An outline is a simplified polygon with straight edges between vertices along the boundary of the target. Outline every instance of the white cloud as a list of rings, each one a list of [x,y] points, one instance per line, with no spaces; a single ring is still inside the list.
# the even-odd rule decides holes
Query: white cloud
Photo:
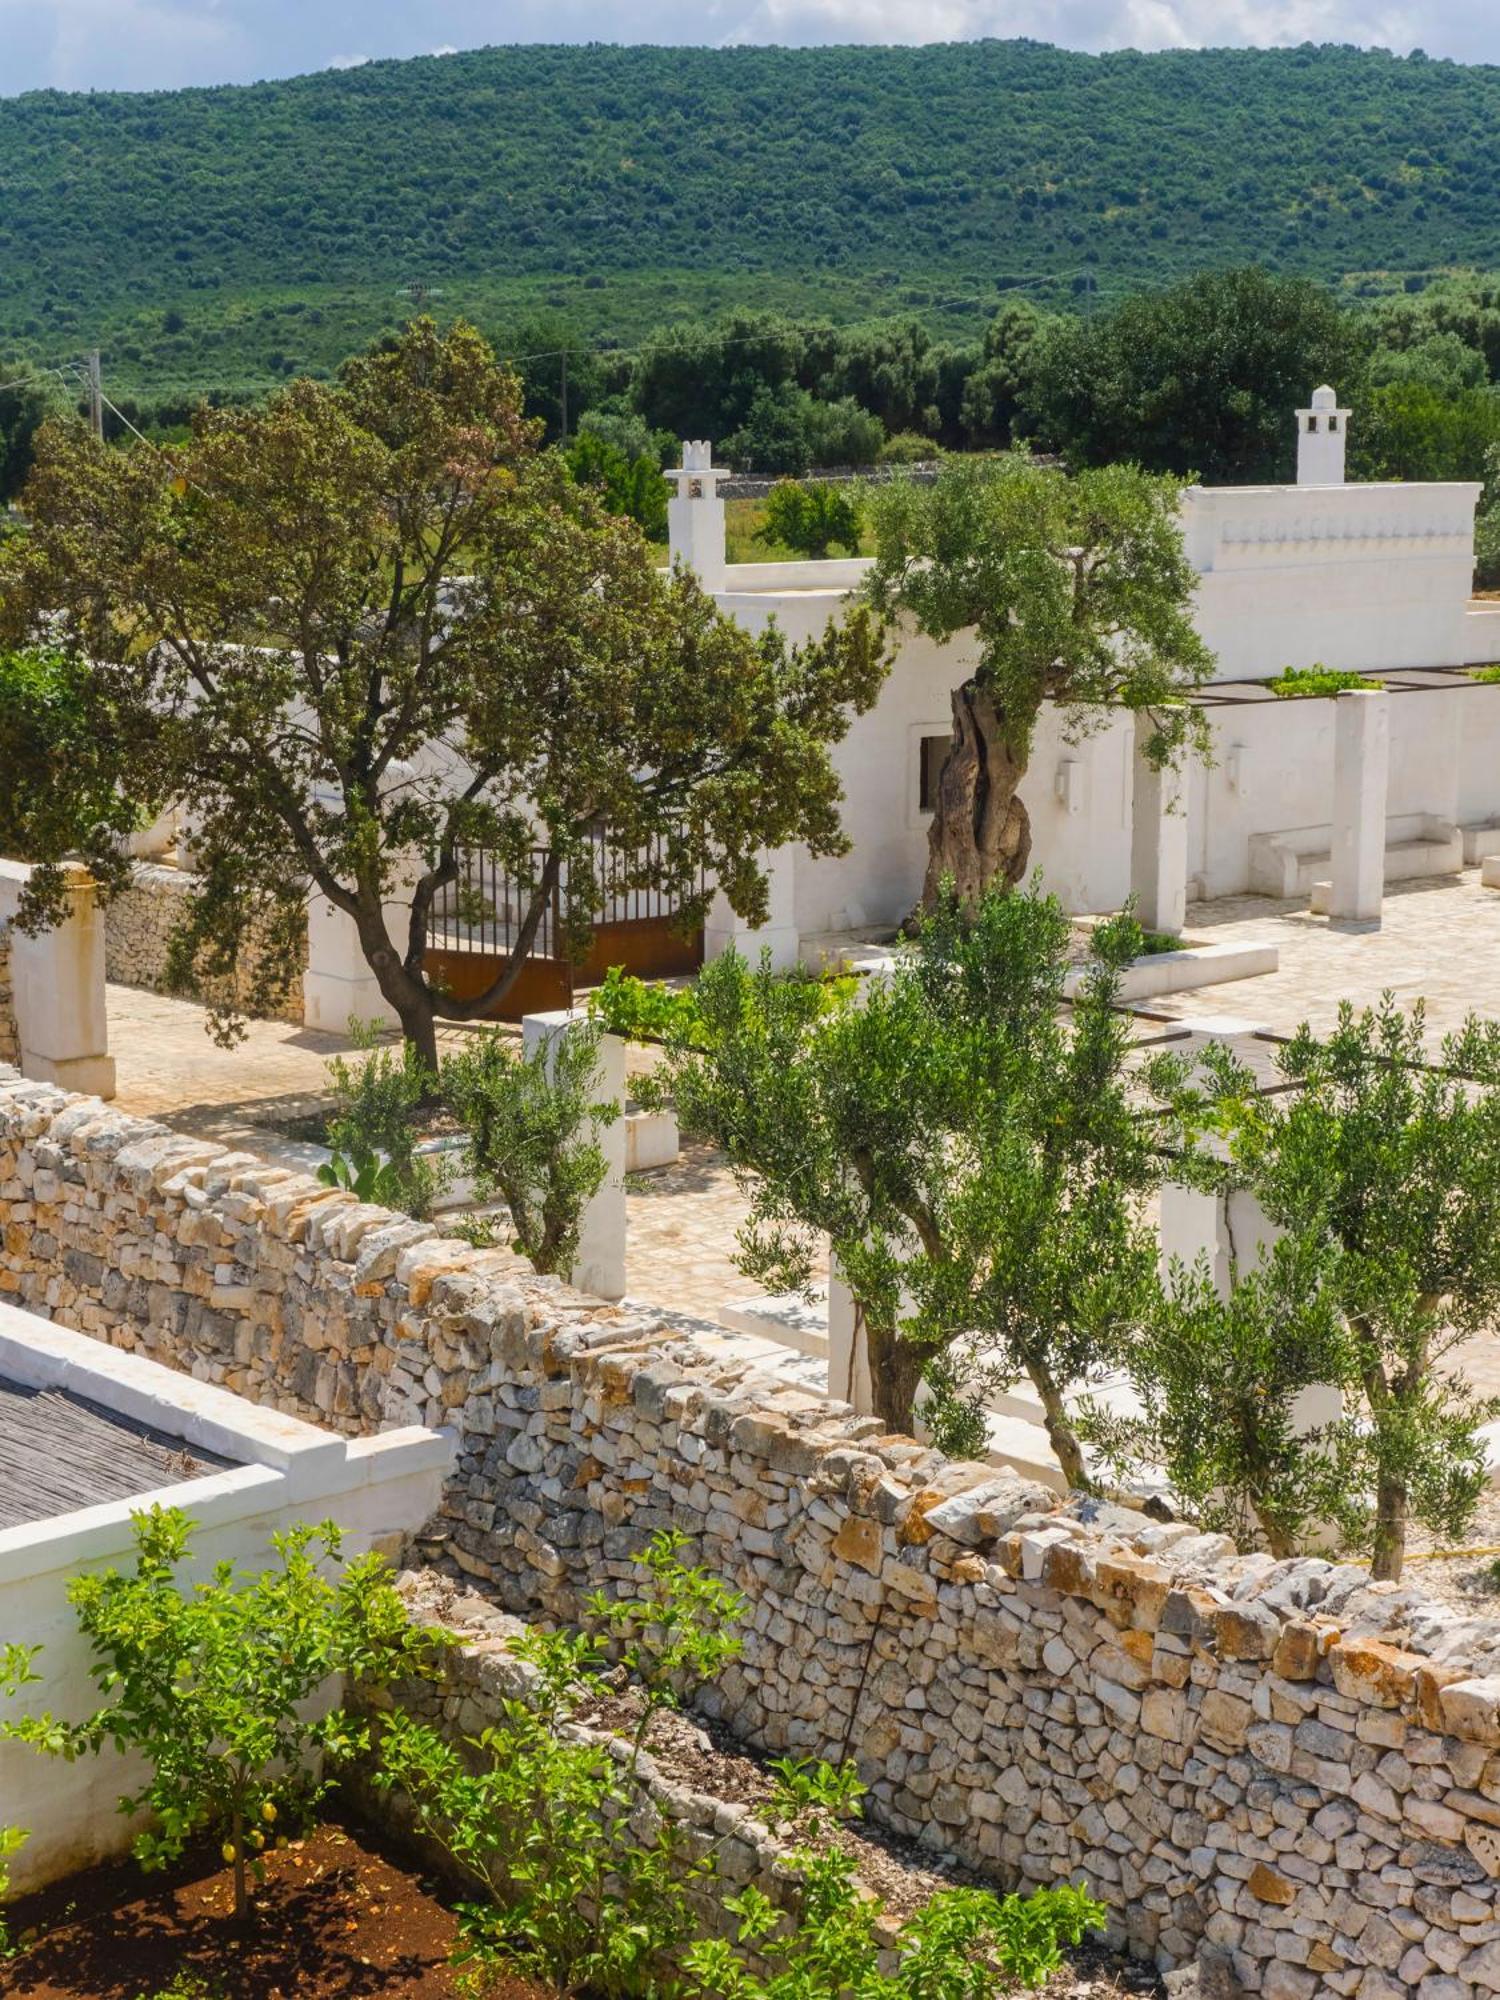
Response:
[[[335,54],[328,59],[326,67],[338,70],[352,69],[367,65],[373,58],[367,54]]]
[[[31,88],[137,88],[251,80],[383,57],[450,53],[488,43],[605,40],[660,42],[902,43],[1021,35],[1086,50],[1338,41],[1408,50],[1418,43],[1432,55],[1500,63],[1500,9],[1494,0],[635,0],[628,14],[610,0],[0,0],[0,94]]]
[[[906,0],[751,0],[724,39],[740,42],[838,43],[855,42],[905,43],[1023,36],[1088,50],[1238,45],[1267,46],[1317,42],[1351,42],[1406,51],[1421,41],[1433,53],[1444,53],[1445,30],[1476,44],[1464,52],[1478,60],[1481,30],[1493,58],[1500,61],[1500,28],[1486,6],[1482,20],[1477,0],[1452,0],[1445,8],[1383,3],[1379,0],[929,0],[918,8]]]

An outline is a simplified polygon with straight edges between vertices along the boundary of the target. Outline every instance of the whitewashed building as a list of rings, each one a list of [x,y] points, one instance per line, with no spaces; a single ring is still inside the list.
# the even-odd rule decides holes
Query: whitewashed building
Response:
[[[1338,915],[1368,915],[1371,874],[1379,881],[1448,872],[1500,849],[1500,686],[1477,684],[1464,669],[1500,659],[1500,606],[1471,598],[1476,484],[1346,484],[1343,459],[1350,415],[1325,386],[1297,413],[1298,482],[1282,486],[1188,489],[1182,506],[1185,548],[1198,574],[1196,621],[1218,664],[1200,698],[1213,730],[1214,760],[1159,782],[1136,757],[1133,719],[1116,713],[1080,742],[1068,742],[1060,714],[1044,711],[1022,795],[1033,824],[1032,870],[1076,912],[1114,910],[1135,890],[1145,920],[1175,931],[1192,899],[1253,891],[1299,896],[1339,873],[1330,904]],[[772,922],[760,937],[782,962],[813,957],[837,934],[898,922],[915,904],[923,877],[931,798],[949,734],[949,693],[972,667],[972,643],[940,646],[907,629],[878,703],[835,752],[846,795],[847,857],[820,860],[794,848],[772,857]],[[774,619],[793,640],[819,633],[857,591],[869,566],[863,559],[743,564],[725,562],[724,505],[707,444],[687,443],[670,511],[671,554],[693,567],[720,607],[754,630]],[[1385,693],[1333,699],[1276,699],[1263,684],[1285,668],[1319,665],[1380,677]],[[722,907],[710,924],[709,953],[740,929]],[[1355,821],[1364,828],[1362,866],[1351,842]]]

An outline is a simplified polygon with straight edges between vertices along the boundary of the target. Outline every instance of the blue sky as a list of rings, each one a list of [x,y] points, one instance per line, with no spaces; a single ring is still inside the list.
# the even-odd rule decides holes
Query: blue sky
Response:
[[[604,0],[0,0],[0,95],[41,87],[133,89],[254,80],[370,60],[518,41],[781,42],[908,42],[1023,34],[1085,50],[1343,41],[1500,64],[1500,9],[1495,0],[1152,0],[633,0],[628,10]]]

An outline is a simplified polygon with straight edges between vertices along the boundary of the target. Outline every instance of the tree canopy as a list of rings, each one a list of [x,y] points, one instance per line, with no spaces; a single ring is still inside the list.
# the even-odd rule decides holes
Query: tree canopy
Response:
[[[1313,282],[1247,269],[1208,273],[1167,291],[1130,298],[1097,318],[1057,323],[1042,340],[1032,380],[1020,394],[1041,439],[1081,465],[1128,459],[1156,471],[1199,476],[1207,484],[1267,484],[1291,477],[1296,456],[1292,414],[1321,382],[1348,388],[1363,361],[1364,335],[1358,323]]]
[[[1123,463],[1067,475],[1018,451],[995,460],[951,460],[930,487],[899,479],[873,491],[868,505],[876,556],[866,589],[882,610],[907,614],[923,632],[943,642],[972,630],[978,655],[974,671],[953,693],[954,737],[939,780],[923,900],[932,908],[948,883],[968,902],[994,883],[1019,882],[1030,852],[1029,821],[1017,791],[1027,766],[1034,726],[1045,700],[1056,703],[1077,731],[1097,727],[1111,707],[1127,707],[1142,716],[1150,756],[1167,761],[1202,730],[1201,718],[1183,698],[1209,675],[1213,663],[1189,616],[1194,574],[1184,551],[1178,513],[1180,484]]]
[[[753,304],[850,321],[917,315],[934,335],[976,344],[1003,289],[1025,282],[1055,308],[1157,286],[1211,265],[1251,262],[1380,289],[1417,267],[1447,269],[1495,257],[1500,74],[1339,46],[1077,54],[1032,42],[987,40],[914,47],[512,47],[365,65],[236,89],[28,94],[0,102],[0,345],[51,360],[97,342],[129,393],[268,387],[306,369],[326,370],[392,325],[422,286],[496,334],[565,311],[587,339],[633,343],[654,326]]]
[[[430,1068],[435,1066],[434,1018],[479,1018],[508,991],[565,874],[576,927],[592,911],[597,829],[627,858],[620,886],[650,883],[677,897],[685,925],[703,914],[706,870],[742,915],[763,918],[767,891],[758,853],[794,839],[823,854],[843,851],[838,785],[827,748],[874,699],[885,671],[876,623],[865,613],[794,649],[774,629],[755,637],[719,614],[688,573],[663,573],[634,523],[604,509],[535,438],[511,378],[472,329],[421,322],[348,366],[337,388],[298,380],[255,411],[201,411],[186,445],[113,452],[73,426],[44,428],[27,500],[33,530],[5,547],[0,597],[13,623],[45,622],[88,668],[135,762],[191,813],[201,886],[190,902],[178,962],[213,976],[230,969],[252,924],[269,935],[266,978],[290,976],[309,894],[320,894],[354,923],[367,964]],[[522,889],[525,910],[508,956],[484,992],[460,1001],[423,969],[430,916],[474,847],[496,851]]]

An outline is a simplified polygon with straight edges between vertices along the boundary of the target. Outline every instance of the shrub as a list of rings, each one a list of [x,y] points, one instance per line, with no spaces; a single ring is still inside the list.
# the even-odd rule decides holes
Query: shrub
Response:
[[[1482,684],[1500,684],[1500,662],[1481,667],[1472,672],[1471,679]]]
[[[1062,1946],[1076,1944],[1106,1913],[1083,1889],[1068,1885],[1000,1898],[982,1890],[963,1888],[940,1891],[902,1926],[893,1943],[898,1967],[891,1976],[881,1972],[880,1904],[860,1894],[851,1857],[826,1848],[794,1856],[803,1899],[798,1921],[789,1928],[777,1906],[753,1885],[724,1903],[739,1920],[737,1946],[718,1939],[697,1942],[683,1955],[691,1993],[700,2000],[985,2000],[1001,1984],[1039,1987],[1061,1963]],[[746,1962],[752,1956],[764,1972]]]
[[[601,1029],[592,1024],[525,1055],[497,1033],[485,1033],[472,1047],[450,1056],[443,1065],[441,1089],[465,1129],[466,1159],[484,1199],[498,1193],[509,1209],[517,1252],[525,1255],[538,1273],[566,1272],[576,1256],[583,1211],[608,1174],[604,1153],[585,1127],[609,1125],[621,1114],[619,1105],[595,1100]]]
[[[811,559],[826,559],[833,544],[840,544],[850,555],[859,553],[861,520],[858,504],[848,490],[830,482],[816,481],[803,484],[786,480],[771,489],[759,538],[769,543],[778,543]]]
[[[636,1560],[646,1573],[647,1582],[638,1598],[611,1599],[599,1590],[588,1599],[587,1612],[617,1641],[620,1660],[639,1683],[644,1700],[632,1747],[632,1772],[658,1712],[678,1705],[740,1653],[742,1644],[732,1628],[743,1615],[744,1601],[717,1577],[680,1561],[688,1537],[674,1530],[657,1531]]]
[[[436,1098],[437,1080],[410,1042],[386,1048],[376,1045],[376,1027],[354,1023],[354,1040],[365,1056],[354,1063],[337,1056],[328,1063],[328,1077],[337,1104],[327,1132],[333,1159],[318,1170],[320,1182],[354,1191],[363,1200],[400,1209],[417,1218],[429,1216],[448,1179],[442,1164],[417,1151],[423,1113]]]
[[[1384,683],[1350,670],[1336,670],[1317,665],[1307,669],[1287,668],[1265,683],[1277,698],[1312,698],[1332,696],[1344,691],[1356,689],[1378,689]]]
[[[533,1632],[512,1642],[512,1652],[533,1671],[527,1688],[501,1702],[501,1719],[462,1748],[398,1710],[386,1720],[374,1782],[379,1790],[405,1792],[420,1829],[485,1886],[488,1900],[461,1907],[462,1956],[471,1962],[480,1992],[507,1970],[518,1970],[558,1995],[634,1996],[645,1991],[654,1964],[689,1935],[687,1888],[695,1872],[669,1822],[635,1832],[635,1794],[626,1770],[605,1745],[565,1733],[580,1708],[610,1692],[597,1673],[602,1660],[596,1639],[559,1632]]]
[[[943,455],[940,447],[930,438],[916,432],[902,430],[888,438],[877,453],[877,463],[884,465],[932,464]]]
[[[624,972],[622,967],[609,968],[604,983],[589,996],[589,1010],[606,1032],[634,1041],[677,1041],[693,1047],[701,1046],[705,1030],[693,986],[671,987],[660,981],[649,982]]]
[[[136,1557],[133,1575],[109,1570],[72,1579],[67,1594],[96,1657],[91,1674],[106,1699],[88,1718],[70,1723],[48,1712],[0,1724],[0,1734],[69,1761],[106,1747],[142,1755],[151,1775],[118,1803],[123,1814],[151,1813],[151,1825],[135,1836],[134,1853],[148,1870],[172,1862],[200,1834],[222,1835],[225,1861],[233,1864],[236,1915],[248,1913],[247,1873],[287,1810],[307,1811],[329,1787],[320,1765],[333,1766],[368,1748],[368,1728],[337,1706],[312,1716],[308,1708],[336,1675],[352,1673],[371,1686],[428,1669],[440,1637],[411,1626],[381,1558],[372,1553],[346,1565],[335,1582],[321,1573],[322,1564],[340,1562],[340,1532],[334,1523],[297,1527],[272,1537],[278,1563],[253,1574],[219,1562],[209,1578],[182,1592],[177,1571],[188,1556],[193,1525],[180,1510],[157,1507],[133,1517]]]
[[[24,1843],[27,1830],[16,1826],[0,1825],[0,1905],[4,1902],[10,1891],[9,1861]],[[2,1909],[0,1909],[0,1959],[10,1955],[13,1943],[10,1930]]]

